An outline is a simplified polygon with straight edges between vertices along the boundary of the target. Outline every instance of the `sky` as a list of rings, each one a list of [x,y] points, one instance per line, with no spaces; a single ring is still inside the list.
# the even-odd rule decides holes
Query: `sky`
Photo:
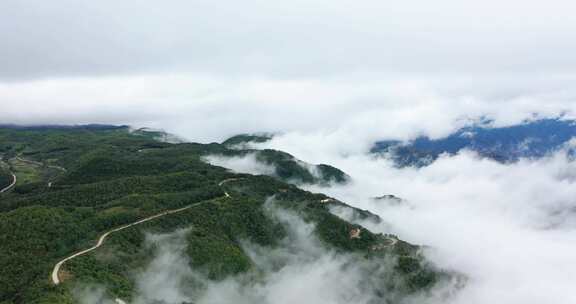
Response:
[[[263,146],[288,151],[306,162],[331,164],[346,171],[355,181],[345,186],[309,190],[320,191],[380,215],[387,225],[368,227],[376,231],[393,232],[411,242],[431,246],[426,256],[439,266],[462,272],[470,278],[469,285],[452,300],[452,304],[499,303],[575,303],[572,284],[576,279],[574,229],[576,167],[560,153],[543,159],[506,165],[483,159],[467,151],[451,157],[445,156],[424,169],[398,169],[385,159],[375,159],[365,154],[373,142],[382,139],[409,139],[422,134],[440,138],[460,127],[483,118],[493,119],[495,127],[515,124],[527,119],[554,117],[576,118],[576,39],[576,2],[567,0],[439,0],[435,1],[317,0],[269,1],[149,0],[99,1],[77,0],[1,0],[0,5],[0,123],[31,124],[69,124],[100,123],[162,128],[190,141],[211,142],[244,132],[275,132],[282,134]],[[279,285],[263,285],[255,292],[263,297],[286,294],[282,286],[303,278],[297,262],[281,273],[271,275]],[[219,294],[238,298],[236,281],[226,286],[212,286],[204,302],[217,302]],[[369,197],[392,193],[407,200],[402,206],[377,205]],[[340,260],[316,260],[309,262],[335,276]],[[238,170],[263,169],[248,159],[226,163]],[[165,255],[159,252],[159,264]]]
[[[491,0],[479,2],[451,0],[428,1],[412,0],[390,3],[372,0],[354,1],[345,0],[279,1],[250,0],[236,3],[201,0],[170,0],[160,3],[150,0],[111,1],[63,0],[50,3],[38,0],[6,0],[1,3],[2,25],[2,79],[13,81],[51,77],[130,75],[141,73],[174,72],[189,72],[203,74],[263,75],[276,78],[322,77],[339,74],[388,71],[398,73],[500,72],[523,73],[573,73],[574,63],[568,63],[576,46],[572,38],[576,23],[572,18],[573,2],[567,0],[529,1],[512,0],[502,1]]]
[[[163,128],[191,140],[205,142],[221,140],[235,133],[263,131],[316,131],[321,120],[324,132],[353,132],[371,130],[370,141],[375,137],[409,138],[419,134],[442,136],[465,122],[485,115],[493,117],[499,124],[512,124],[535,114],[550,116],[574,112],[574,81],[576,77],[575,43],[576,23],[572,15],[576,5],[569,0],[529,1],[512,0],[462,1],[452,0],[426,1],[324,0],[215,2],[206,0],[168,1],[137,0],[117,1],[60,0],[48,2],[37,0],[5,0],[0,3],[0,119],[3,123],[48,124],[110,123]],[[340,130],[343,120],[357,127],[353,130]]]

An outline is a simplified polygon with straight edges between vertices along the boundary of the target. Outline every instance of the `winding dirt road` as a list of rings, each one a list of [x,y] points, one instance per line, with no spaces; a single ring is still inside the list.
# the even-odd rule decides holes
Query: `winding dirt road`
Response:
[[[52,283],[58,286],[61,282],[59,276],[60,269],[66,262],[95,250],[103,245],[108,236],[113,233],[123,230],[136,225],[141,224],[166,215],[177,213],[211,202],[212,200],[206,201],[184,207],[179,209],[169,210],[140,220],[111,230],[106,232],[99,237],[97,243],[92,247],[75,253],[57,262],[54,267],[51,275]],[[244,178],[230,178],[222,181],[217,185],[222,188],[226,183],[242,179]],[[386,247],[393,246],[399,241],[394,238],[388,238],[392,243],[385,245]],[[0,191],[3,192],[11,188],[16,182],[16,176],[13,174],[14,180],[12,185]],[[126,304],[126,302],[119,298],[113,300],[118,304]],[[226,191],[224,191],[224,198],[231,198],[230,194]]]
[[[0,193],[3,193],[9,190],[13,187],[14,187],[17,181],[17,178],[15,174],[11,172],[12,177],[13,179],[12,183],[8,186],[0,190]]]
[[[106,232],[100,236],[97,242],[94,246],[84,250],[75,253],[63,259],[56,263],[54,267],[51,275],[52,283],[55,285],[59,285],[61,282],[59,276],[60,270],[64,264],[68,261],[73,259],[77,257],[88,253],[102,246],[108,236],[111,234],[145,222],[167,215],[181,212],[194,207],[200,206],[207,203],[212,202],[209,200],[178,209],[165,211],[161,213],[157,214],[123,226],[114,229]],[[221,188],[225,183],[235,180],[237,180],[240,178],[232,178],[223,181],[218,184]],[[224,192],[226,198],[232,197],[226,192]]]
[[[222,187],[225,184],[229,182],[236,181],[236,180],[240,180],[243,178],[230,178],[225,180],[224,180],[219,183],[218,186]],[[224,191],[224,193],[227,198],[231,198],[231,197],[227,191]]]
[[[211,201],[206,201],[200,203],[194,204],[183,208],[166,211],[123,226],[114,229],[104,233],[100,237],[97,242],[94,246],[84,250],[78,252],[71,255],[60,261],[54,266],[51,277],[54,285],[60,284],[59,273],[61,268],[63,264],[72,259],[90,252],[102,246],[107,237],[111,234],[145,222],[167,215],[181,212],[191,208],[199,206],[207,203]]]

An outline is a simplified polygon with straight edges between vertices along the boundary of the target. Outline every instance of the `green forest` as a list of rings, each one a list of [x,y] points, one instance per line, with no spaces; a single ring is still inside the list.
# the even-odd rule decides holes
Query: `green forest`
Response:
[[[290,154],[273,150],[262,151],[234,149],[227,144],[240,144],[243,138],[236,138],[223,144],[170,143],[160,142],[158,132],[132,131],[126,126],[89,125],[73,127],[0,127],[0,189],[10,184],[12,172],[17,176],[18,183],[0,196],[0,304],[76,303],[72,292],[77,282],[92,283],[105,287],[110,296],[131,300],[135,288],[131,272],[149,263],[152,257],[150,249],[145,246],[145,236],[150,233],[165,233],[188,228],[186,253],[190,258],[190,266],[215,281],[255,270],[255,266],[241,245],[244,240],[268,248],[277,248],[286,234],[286,227],[265,212],[266,201],[273,196],[275,207],[294,213],[315,227],[314,233],[324,246],[336,252],[356,254],[360,260],[373,261],[394,259],[395,284],[382,277],[382,303],[393,303],[385,297],[386,291],[393,290],[398,294],[425,292],[448,274],[431,267],[423,258],[418,247],[388,235],[376,234],[360,226],[345,221],[330,212],[330,205],[348,206],[343,202],[331,199],[326,203],[326,195],[307,192],[288,182],[296,180],[309,183],[347,182],[349,178],[344,172],[328,165],[318,165],[322,176],[312,176]],[[203,157],[209,155],[241,156],[256,151],[260,161],[276,166],[278,174],[271,176],[240,174],[204,162]],[[111,234],[100,248],[65,263],[58,275],[62,283],[56,286],[50,277],[56,262],[80,250],[91,248],[102,233],[157,215],[163,215]],[[366,211],[355,210],[362,217],[377,217]],[[350,237],[355,230],[362,237]]]

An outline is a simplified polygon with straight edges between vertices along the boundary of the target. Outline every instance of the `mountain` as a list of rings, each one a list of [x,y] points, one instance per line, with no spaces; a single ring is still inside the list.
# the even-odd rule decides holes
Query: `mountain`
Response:
[[[138,128],[140,129],[131,130],[131,134],[147,137],[153,139],[157,141],[169,143],[181,143],[185,142],[184,140],[178,137],[173,134],[168,133],[163,130],[154,129],[150,128]]]
[[[443,154],[455,154],[465,149],[474,151],[483,157],[491,158],[500,162],[515,162],[522,158],[538,158],[543,157],[564,147],[576,134],[576,122],[571,120],[551,119],[530,121],[517,125],[507,127],[493,128],[485,125],[464,127],[452,134],[443,138],[433,139],[423,136],[407,142],[392,140],[383,140],[376,143],[371,150],[372,153],[385,155],[394,160],[398,166],[426,166]]]
[[[240,150],[236,149],[224,151],[219,155],[224,157],[240,159],[253,157],[254,162],[264,165],[270,169],[262,173],[279,179],[288,183],[297,184],[317,184],[327,186],[333,183],[340,184],[344,184],[352,180],[348,175],[339,169],[326,164],[311,164],[300,160],[288,153],[276,150],[268,149],[261,150],[251,149]]]
[[[75,295],[82,284],[101,286],[111,299],[120,299],[129,303],[136,295],[139,286],[134,275],[153,261],[154,255],[146,240],[149,236],[170,233],[184,233],[183,250],[188,266],[197,271],[210,282],[220,282],[243,275],[251,282],[265,280],[263,265],[255,262],[254,257],[245,244],[261,248],[264,255],[273,252],[293,252],[292,227],[274,213],[290,214],[306,225],[313,227],[311,233],[330,254],[350,257],[349,267],[363,267],[365,274],[358,283],[372,288],[365,291],[379,303],[400,303],[405,296],[425,292],[451,275],[430,265],[421,254],[420,247],[403,241],[394,235],[373,233],[359,224],[346,221],[331,212],[332,208],[349,208],[360,219],[379,219],[376,215],[318,193],[308,192],[284,181],[297,176],[307,176],[292,156],[282,151],[229,149],[225,144],[170,143],[158,141],[156,136],[143,136],[127,127],[107,128],[78,127],[0,128],[0,146],[2,169],[17,176],[17,184],[0,195],[0,303],[31,304],[76,303]],[[283,174],[268,176],[235,173],[203,161],[209,155],[241,156],[248,153],[261,153],[261,161],[281,167]],[[345,173],[335,168],[319,165],[324,177],[330,180]],[[281,259],[273,264],[278,272],[287,264]],[[187,280],[189,288],[202,288],[200,284]]]
[[[311,164],[298,159],[286,152],[270,149],[257,150],[253,148],[253,143],[263,143],[272,139],[273,135],[266,133],[260,134],[242,134],[234,136],[222,142],[222,145],[229,149],[221,154],[226,157],[239,157],[254,156],[254,161],[272,168],[271,176],[276,177],[286,182],[297,184],[317,184],[328,185],[332,183],[343,184],[348,182],[352,179],[346,173],[335,167],[325,164]]]

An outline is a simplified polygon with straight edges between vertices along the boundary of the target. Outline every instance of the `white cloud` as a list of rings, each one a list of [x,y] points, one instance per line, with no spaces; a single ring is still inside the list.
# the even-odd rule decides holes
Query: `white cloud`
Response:
[[[213,165],[222,167],[227,168],[237,173],[245,173],[257,175],[264,175],[275,176],[276,172],[276,168],[272,166],[259,161],[256,159],[257,155],[256,153],[250,153],[243,156],[233,156],[229,157],[220,155],[209,155],[204,157],[205,161]]]
[[[505,165],[486,159],[481,159],[471,152],[465,151],[454,157],[444,156],[430,166],[420,169],[408,168],[402,169],[394,168],[390,162],[361,154],[343,156],[336,150],[323,149],[325,142],[313,135],[305,148],[300,145],[291,145],[291,133],[267,144],[270,148],[281,148],[306,160],[322,159],[349,173],[355,183],[324,189],[309,187],[311,191],[321,191],[361,208],[379,214],[385,221],[384,225],[364,224],[380,232],[394,233],[411,242],[431,246],[428,256],[441,267],[459,270],[470,278],[468,284],[451,303],[486,303],[496,301],[500,303],[571,303],[576,300],[572,292],[572,283],[576,278],[576,268],[571,261],[576,251],[574,232],[576,228],[576,189],[575,184],[576,164],[567,160],[563,152],[537,161],[521,161],[515,164]],[[402,204],[388,204],[370,198],[392,193],[409,201]]]
[[[394,280],[394,260],[384,260],[372,261],[350,254],[338,253],[324,246],[314,235],[314,225],[303,220],[297,215],[276,206],[272,197],[264,205],[265,213],[284,226],[288,235],[275,247],[263,247],[240,239],[240,244],[254,264],[255,271],[229,277],[220,281],[210,281],[204,277],[199,269],[191,269],[189,259],[186,255],[186,234],[191,230],[182,230],[168,234],[147,236],[147,246],[152,246],[156,253],[149,265],[135,277],[137,289],[132,304],[149,304],[153,303],[180,304],[184,302],[190,302],[202,304],[239,303],[243,304],[258,303],[268,304],[313,303],[341,304],[348,303],[372,303],[386,299],[395,301],[404,300],[410,302],[413,298],[401,293],[389,292],[383,294],[382,280]],[[107,301],[105,289],[88,287],[76,293],[77,298],[84,304],[95,304]],[[443,297],[441,293],[434,297]]]
[[[57,3],[35,0],[4,0],[0,5],[0,121],[8,123],[112,123],[165,128],[196,141],[219,140],[238,132],[289,131],[329,133],[357,140],[363,144],[382,137],[408,138],[423,133],[440,137],[464,122],[485,115],[495,118],[498,124],[512,124],[536,113],[551,117],[567,110],[573,116],[576,92],[572,89],[576,73],[572,58],[576,48],[573,37],[576,30],[573,0],[538,1],[492,0],[475,3],[452,0],[386,2],[369,0],[353,3],[347,0],[269,1],[253,0],[224,4],[203,0],[157,2],[148,0],[111,1],[61,0]]]
[[[218,140],[241,132],[290,131],[294,137],[303,132],[308,138],[313,131],[331,149],[338,144],[343,153],[351,150],[366,149],[373,141],[384,138],[406,139],[423,133],[436,137],[445,135],[469,121],[485,116],[494,118],[497,125],[509,125],[531,117],[536,113],[542,117],[556,116],[565,113],[570,117],[575,117],[574,99],[576,92],[562,92],[553,86],[554,81],[543,82],[540,91],[533,93],[517,89],[514,94],[505,96],[492,96],[479,86],[480,80],[474,83],[459,82],[455,79],[429,84],[416,80],[371,79],[361,78],[307,79],[289,80],[214,78],[186,75],[150,76],[48,80],[23,83],[0,84],[0,121],[8,123],[69,123],[111,123],[164,128],[190,140],[204,142]],[[570,81],[562,80],[567,88]]]
[[[195,290],[192,288],[184,288],[186,281],[192,282],[192,280],[199,278],[190,269],[188,265],[189,259],[184,253],[187,246],[186,239],[186,235],[190,232],[190,228],[183,230],[179,230],[169,234],[157,235],[148,235],[146,239],[146,245],[156,249],[156,256],[142,273],[139,273],[136,278],[136,295],[133,303],[140,304],[154,303],[154,301],[164,301],[168,303],[184,303],[192,298]]]
[[[50,4],[40,0],[4,0],[0,5],[0,78],[15,79],[85,75],[108,75],[163,71],[198,72],[204,74],[269,76],[283,78],[386,71],[397,73],[510,72],[524,73],[557,72],[573,72],[575,67],[571,59],[576,47],[572,38],[576,29],[576,23],[571,13],[576,6],[569,0],[530,1],[510,0],[503,1],[489,0],[478,3],[452,0],[385,2],[374,0],[355,2],[344,0],[274,1],[251,0],[225,4],[202,0],[171,0],[160,4],[151,0],[112,1],[64,0]]]

